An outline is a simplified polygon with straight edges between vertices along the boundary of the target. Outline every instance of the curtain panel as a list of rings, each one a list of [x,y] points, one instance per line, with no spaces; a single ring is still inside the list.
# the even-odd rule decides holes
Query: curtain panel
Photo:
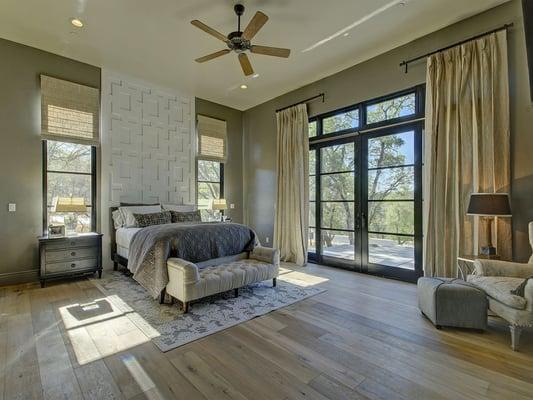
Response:
[[[303,267],[307,262],[307,248],[309,201],[309,153],[308,120],[307,109],[305,103],[277,112],[277,197],[275,215],[274,236],[273,245],[280,249],[281,260],[295,263]]]
[[[461,255],[478,254],[478,238],[482,237],[484,228],[477,218],[466,215],[470,194],[474,192],[499,192],[510,193],[510,157],[509,92],[506,31],[501,31],[429,57],[427,71],[424,200],[425,215],[424,234],[424,275],[451,277],[457,275],[457,257]],[[512,259],[512,241],[511,222],[509,218],[498,218],[493,231],[493,241],[503,259]]]

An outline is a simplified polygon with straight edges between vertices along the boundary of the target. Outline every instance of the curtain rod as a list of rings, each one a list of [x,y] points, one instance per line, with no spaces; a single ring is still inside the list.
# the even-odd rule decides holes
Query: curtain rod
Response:
[[[400,67],[405,66],[405,73],[408,73],[408,68],[409,64],[427,57],[442,51],[448,50],[454,47],[459,46],[473,40],[475,40],[487,35],[504,30],[506,30],[514,25],[514,23],[509,23],[492,30],[477,35],[448,46],[441,48],[425,54],[412,59],[406,60],[400,63]]]
[[[325,95],[324,93],[320,93],[320,94],[298,102],[282,108],[276,110],[276,113],[287,109],[300,104],[307,103],[311,101],[321,97],[323,103],[325,100]]]

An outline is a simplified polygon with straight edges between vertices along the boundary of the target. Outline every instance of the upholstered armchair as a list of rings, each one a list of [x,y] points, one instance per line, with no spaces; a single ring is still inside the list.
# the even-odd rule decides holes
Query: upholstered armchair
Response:
[[[518,350],[520,335],[523,327],[533,327],[533,255],[526,264],[493,260],[480,259],[475,261],[474,266],[475,270],[473,275],[469,275],[467,280],[486,292],[490,310],[508,322],[511,334],[511,346],[514,351]],[[532,278],[528,280],[523,292],[523,296],[510,293],[521,285],[528,276]],[[533,222],[529,226],[530,243],[533,249]]]

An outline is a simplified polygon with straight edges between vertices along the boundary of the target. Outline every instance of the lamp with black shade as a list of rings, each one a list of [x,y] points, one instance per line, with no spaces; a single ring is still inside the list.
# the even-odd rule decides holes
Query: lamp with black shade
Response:
[[[486,224],[485,234],[486,233],[484,246],[481,247],[481,254],[488,256],[496,255],[496,249],[492,243],[492,224],[494,217],[512,217],[508,193],[471,193],[467,214],[468,215],[477,216],[481,217],[481,222]]]

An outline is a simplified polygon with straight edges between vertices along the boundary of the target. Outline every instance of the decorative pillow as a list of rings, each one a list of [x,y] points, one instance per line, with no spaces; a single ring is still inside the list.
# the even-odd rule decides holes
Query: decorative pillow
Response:
[[[145,214],[161,212],[161,207],[158,203],[158,205],[154,205],[148,206],[144,205],[132,206],[121,206],[119,209],[123,215],[124,223],[124,227],[137,227],[137,224],[133,214]]]
[[[122,212],[118,209],[112,212],[112,217],[114,224],[114,228],[117,229],[118,229],[124,226],[125,225],[125,221]]]
[[[172,219],[170,211],[163,211],[161,212],[145,214],[138,214],[134,213],[133,215],[135,219],[136,223],[138,227],[145,227],[155,225],[170,224]]]
[[[200,210],[195,210],[197,211],[184,212],[174,211],[170,211],[172,218],[172,223],[185,222],[201,222],[201,215]]]

